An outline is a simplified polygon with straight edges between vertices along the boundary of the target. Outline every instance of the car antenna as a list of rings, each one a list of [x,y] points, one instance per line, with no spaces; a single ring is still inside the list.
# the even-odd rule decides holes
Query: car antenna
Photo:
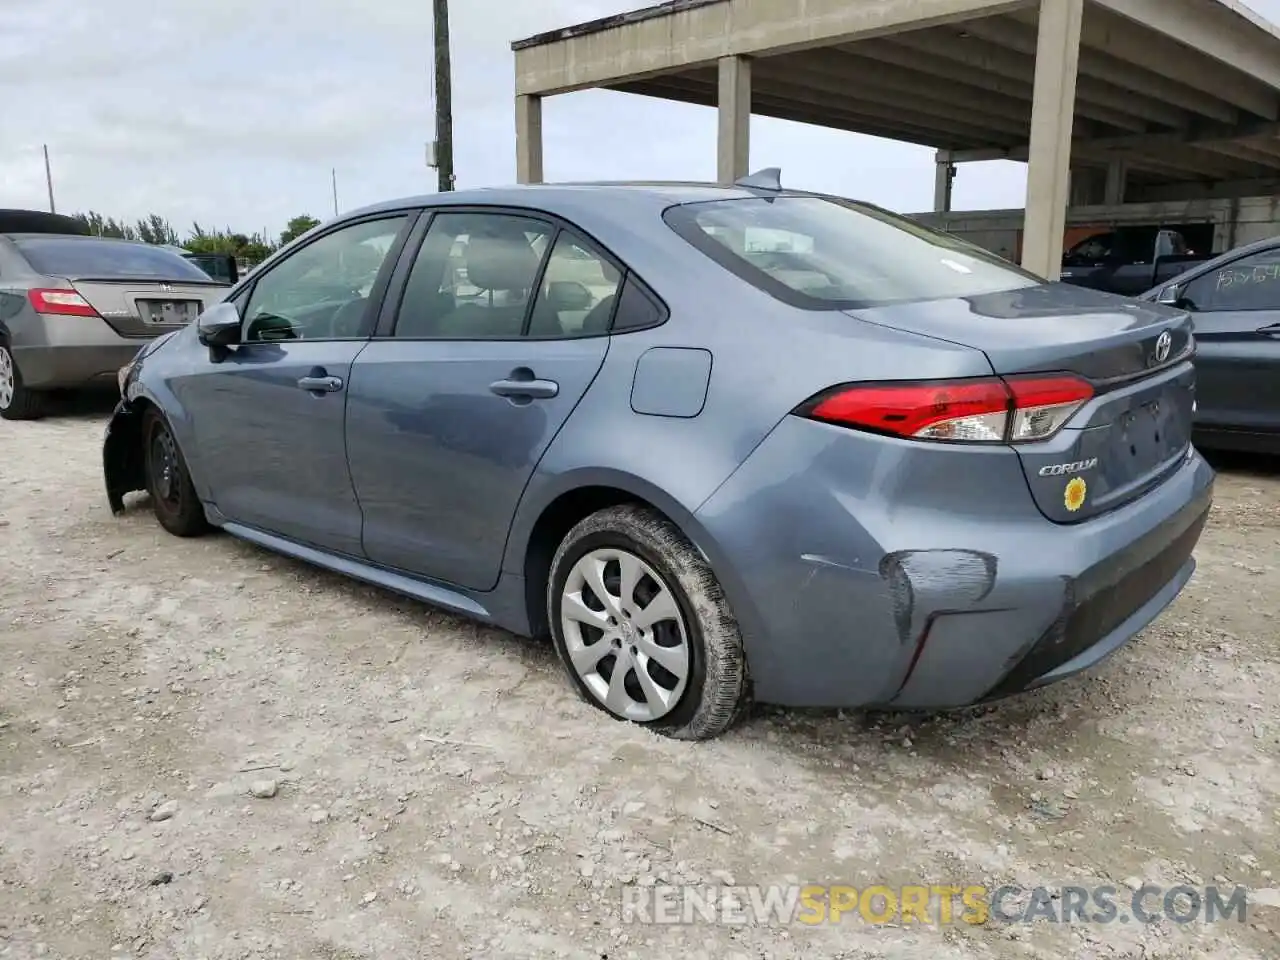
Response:
[[[769,167],[735,180],[734,185],[739,187],[777,191],[782,191],[782,186],[780,180],[781,171],[779,167]]]

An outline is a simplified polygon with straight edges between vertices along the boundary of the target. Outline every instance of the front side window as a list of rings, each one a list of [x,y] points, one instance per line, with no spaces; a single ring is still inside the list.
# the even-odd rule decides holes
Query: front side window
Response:
[[[1271,310],[1280,310],[1280,247],[1246,256],[1205,273],[1189,282],[1182,296],[1194,309],[1205,312]]]
[[[372,319],[368,301],[381,267],[408,219],[404,215],[354,224],[334,231],[309,244],[272,267],[256,281],[245,310],[245,341],[367,337]]]
[[[404,290],[394,331],[395,337],[414,339],[513,339],[522,336],[527,311],[555,226],[543,220],[499,213],[443,213],[435,215],[416,257]]]
[[[791,304],[811,309],[867,308],[916,301],[970,297],[1025,288],[1043,281],[984,250],[962,240],[871,206],[817,197],[786,196],[769,199],[748,198],[691,203],[670,208],[663,216],[682,237],[742,278]]]

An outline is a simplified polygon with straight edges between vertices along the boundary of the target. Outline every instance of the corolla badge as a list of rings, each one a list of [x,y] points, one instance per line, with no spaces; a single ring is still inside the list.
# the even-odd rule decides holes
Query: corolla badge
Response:
[[[1165,362],[1168,358],[1171,350],[1172,342],[1172,337],[1169,331],[1163,331],[1157,339],[1153,355],[1153,365],[1158,365]]]
[[[1095,468],[1098,464],[1098,457],[1092,457],[1085,460],[1047,465],[1039,469],[1038,474],[1043,477],[1062,476],[1077,474]]]

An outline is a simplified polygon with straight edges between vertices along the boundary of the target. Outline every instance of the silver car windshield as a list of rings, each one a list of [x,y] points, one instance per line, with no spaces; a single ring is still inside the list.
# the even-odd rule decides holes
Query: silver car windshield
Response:
[[[744,279],[791,303],[812,308],[869,307],[924,300],[969,297],[1030,287],[1044,281],[967,242],[871,206],[813,196],[784,196],[775,198],[748,198],[687,204],[668,210],[667,221],[684,237]]]

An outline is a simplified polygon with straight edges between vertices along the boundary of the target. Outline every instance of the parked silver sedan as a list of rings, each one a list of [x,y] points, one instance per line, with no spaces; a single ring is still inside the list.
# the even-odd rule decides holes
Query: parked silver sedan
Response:
[[[183,327],[211,305],[221,300],[228,286],[212,278],[179,255],[152,245],[108,238],[42,233],[0,233],[0,416],[15,421],[43,416],[50,391],[114,383],[120,369],[128,364],[143,344],[159,335]]]

